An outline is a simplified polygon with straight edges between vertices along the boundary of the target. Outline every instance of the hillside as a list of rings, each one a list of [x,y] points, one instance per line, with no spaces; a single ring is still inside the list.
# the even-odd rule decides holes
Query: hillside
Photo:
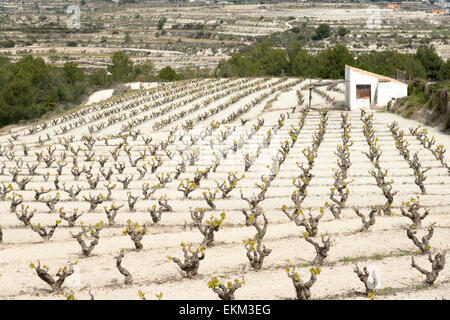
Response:
[[[409,96],[404,98],[399,99],[392,105],[387,107],[388,111],[394,112],[407,118],[415,119],[416,120],[427,125],[435,126],[444,131],[448,131],[450,128],[450,104],[449,99],[450,81],[438,82],[428,82],[418,79],[412,82],[409,86]]]

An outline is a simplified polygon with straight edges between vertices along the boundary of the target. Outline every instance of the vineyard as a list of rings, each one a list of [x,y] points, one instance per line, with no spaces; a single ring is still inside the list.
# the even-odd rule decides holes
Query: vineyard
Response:
[[[364,111],[343,111],[338,102],[343,99],[343,85],[312,90],[312,106],[308,107],[309,81],[290,78],[237,79],[233,78],[184,81],[162,84],[150,89],[132,91],[121,96],[83,107],[54,119],[35,123],[0,138],[0,299],[404,299],[440,299],[450,297],[450,272],[445,263],[450,237],[450,162],[445,152],[450,146],[450,138],[392,114]]]

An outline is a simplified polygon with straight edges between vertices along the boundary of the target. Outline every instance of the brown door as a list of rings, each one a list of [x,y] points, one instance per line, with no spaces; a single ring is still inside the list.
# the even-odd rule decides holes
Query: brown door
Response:
[[[371,95],[371,86],[369,85],[356,85],[356,95],[357,99],[370,99]]]

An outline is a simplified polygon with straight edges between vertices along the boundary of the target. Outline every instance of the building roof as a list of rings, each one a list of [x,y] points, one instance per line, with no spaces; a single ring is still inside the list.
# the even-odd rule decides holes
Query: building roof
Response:
[[[379,79],[381,83],[382,82],[393,82],[401,84],[407,85],[407,84],[403,82],[396,79],[381,75],[374,73],[361,69],[347,65],[345,67],[356,72],[368,75]]]

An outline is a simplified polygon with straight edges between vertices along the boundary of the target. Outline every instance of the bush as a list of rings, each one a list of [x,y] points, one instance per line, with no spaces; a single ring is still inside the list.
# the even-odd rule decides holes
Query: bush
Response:
[[[342,37],[350,33],[350,31],[346,28],[342,26],[340,27],[339,28],[337,32],[338,36]]]
[[[111,74],[113,80],[123,82],[130,81],[134,80],[135,70],[133,67],[133,63],[129,57],[122,51],[117,51],[119,52],[114,53],[111,59],[113,64],[106,67]]]
[[[450,80],[450,61],[448,58],[447,61],[441,65],[440,69],[438,73],[438,79],[441,80]]]
[[[316,28],[315,33],[312,38],[314,40],[321,40],[329,37],[331,33],[331,29],[329,25],[327,24],[321,24]]]
[[[396,78],[397,74],[397,70],[404,70],[408,78],[411,77],[426,78],[426,70],[417,58],[409,54],[404,54],[394,51],[388,51],[376,52],[360,55],[356,60],[356,67],[361,68],[376,73],[384,75],[389,77]]]
[[[139,81],[146,82],[150,81],[154,79],[154,66],[152,62],[151,61],[147,61],[143,63],[136,65],[135,69],[136,71],[136,80]]]
[[[101,87],[105,87],[111,84],[111,80],[108,76],[107,71],[103,69],[99,69],[101,70],[96,71],[89,75],[88,76],[88,80],[89,86]]]
[[[68,41],[66,45],[69,47],[74,47],[78,46],[78,42],[76,41]]]
[[[316,74],[317,67],[317,63],[316,58],[312,55],[308,54],[305,49],[301,49],[295,57],[291,63],[291,71],[292,75],[297,76],[306,76],[310,77]]]
[[[0,43],[0,47],[3,48],[11,48],[15,47],[15,41],[11,40],[4,40],[6,41],[1,41]]]
[[[180,80],[180,76],[176,73],[177,72],[170,67],[168,66],[159,71],[157,78],[161,81],[173,81]]]
[[[322,78],[331,79],[345,78],[345,65],[350,65],[354,64],[354,57],[352,53],[343,45],[337,45],[333,47],[329,47],[317,54],[317,68],[318,76]]]
[[[430,46],[420,46],[416,52],[415,57],[422,65],[426,71],[426,76],[431,79],[435,80],[438,78],[438,74],[442,64],[443,64],[443,60],[437,54],[434,48]]]
[[[162,30],[164,26],[164,25],[167,21],[167,20],[164,16],[163,18],[159,19],[157,26],[158,30]]]
[[[268,41],[264,41],[256,44],[249,52],[242,54],[235,54],[227,61],[223,60],[219,64],[217,71],[218,76],[233,76],[248,77],[268,75],[271,76],[281,76],[287,73],[287,71],[289,64],[286,51],[281,49],[275,49],[272,42]]]

